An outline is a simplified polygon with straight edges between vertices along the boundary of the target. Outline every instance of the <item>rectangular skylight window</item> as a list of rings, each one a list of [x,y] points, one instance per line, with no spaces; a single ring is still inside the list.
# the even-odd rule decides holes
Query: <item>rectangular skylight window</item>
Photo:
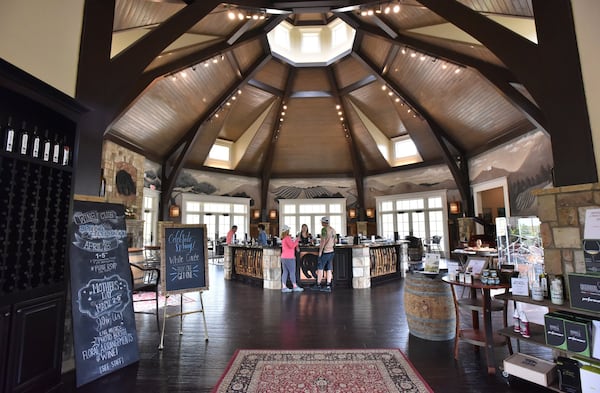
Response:
[[[209,153],[209,158],[211,159],[223,161],[229,161],[230,159],[230,148],[229,146],[221,145],[217,143],[215,143],[212,147]]]
[[[408,134],[397,138],[393,138],[391,142],[393,146],[393,166],[406,165],[421,162],[422,158],[416,146],[410,136]]]
[[[319,53],[321,50],[320,36],[319,33],[307,32],[303,32],[301,40],[301,52],[306,53]]]

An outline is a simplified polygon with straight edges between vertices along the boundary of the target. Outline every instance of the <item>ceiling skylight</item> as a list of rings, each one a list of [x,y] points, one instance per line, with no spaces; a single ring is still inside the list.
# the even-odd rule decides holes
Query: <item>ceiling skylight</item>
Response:
[[[307,66],[328,65],[351,52],[356,31],[339,19],[335,20],[325,26],[294,26],[285,21],[280,24],[267,34],[267,38],[273,54],[295,66]]]

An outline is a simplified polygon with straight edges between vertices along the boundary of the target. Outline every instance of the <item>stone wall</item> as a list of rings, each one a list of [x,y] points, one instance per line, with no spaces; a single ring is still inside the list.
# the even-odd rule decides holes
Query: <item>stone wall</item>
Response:
[[[585,266],[582,245],[586,213],[587,209],[600,209],[600,183],[560,187],[548,189],[542,189],[535,192],[538,202],[538,216],[541,221],[541,233],[544,250],[544,262],[546,270],[549,274],[562,274],[566,276],[570,272],[585,273]]]

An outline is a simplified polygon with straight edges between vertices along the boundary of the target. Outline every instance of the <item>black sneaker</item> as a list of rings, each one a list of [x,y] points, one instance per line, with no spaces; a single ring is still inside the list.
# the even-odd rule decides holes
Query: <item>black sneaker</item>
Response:
[[[321,288],[321,291],[326,292],[331,292],[332,290],[331,286],[329,285],[326,286]]]
[[[315,285],[309,288],[313,291],[322,291],[322,287],[319,285]]]

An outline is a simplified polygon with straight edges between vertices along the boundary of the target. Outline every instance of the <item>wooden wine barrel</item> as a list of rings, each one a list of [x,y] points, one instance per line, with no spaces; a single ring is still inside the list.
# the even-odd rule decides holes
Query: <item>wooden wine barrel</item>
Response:
[[[445,283],[439,278],[433,278],[420,273],[407,274],[404,285],[404,308],[410,333],[420,338],[433,341],[441,341],[453,339],[455,335],[456,323],[456,319],[453,300],[451,290],[451,286]]]

